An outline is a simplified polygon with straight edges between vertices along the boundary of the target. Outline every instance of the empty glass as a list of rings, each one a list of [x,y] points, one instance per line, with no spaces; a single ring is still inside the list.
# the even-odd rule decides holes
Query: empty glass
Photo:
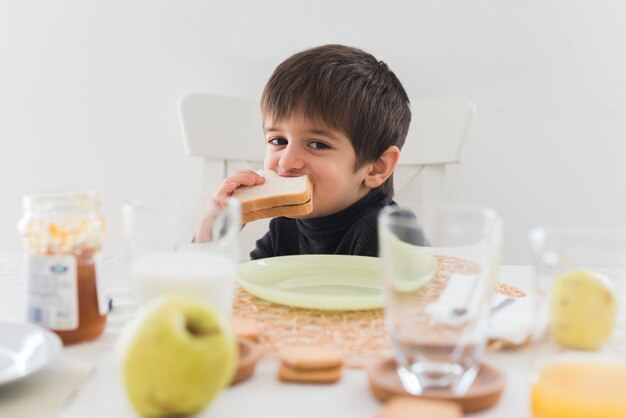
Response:
[[[400,380],[409,393],[418,395],[430,388],[449,388],[452,393],[461,395],[467,391],[478,372],[480,359],[487,339],[486,331],[491,299],[497,276],[501,243],[502,218],[492,209],[451,206],[426,206],[414,204],[402,207],[390,206],[382,210],[379,216],[379,237],[385,295],[385,315],[386,327],[393,344]]]
[[[238,235],[241,225],[241,209],[238,201],[234,199],[204,201],[201,197],[184,196],[166,196],[147,198],[135,198],[123,206],[125,235],[130,259],[130,270],[135,291],[140,303],[161,295],[182,295],[196,297],[212,305],[224,316],[230,315],[237,272],[238,254]],[[201,242],[196,242],[195,233],[200,222],[205,232]]]
[[[626,231],[592,228],[536,228],[531,231],[530,240],[535,258],[535,286],[532,296],[536,297],[531,375],[531,407],[534,418],[611,418],[626,417]]]

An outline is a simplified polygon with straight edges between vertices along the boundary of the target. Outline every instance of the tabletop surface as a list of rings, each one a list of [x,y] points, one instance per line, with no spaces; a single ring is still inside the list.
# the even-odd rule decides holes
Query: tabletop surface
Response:
[[[64,348],[59,356],[43,370],[11,384],[0,386],[0,416],[49,417],[53,416],[70,417],[131,417],[136,416],[126,399],[115,364],[113,346],[124,323],[131,317],[134,310],[134,301],[129,288],[127,270],[123,259],[114,257],[104,260],[108,292],[115,300],[115,307],[109,315],[106,331],[97,340]],[[365,370],[348,369],[338,384],[331,385],[291,384],[280,382],[277,378],[278,363],[275,359],[267,358],[260,361],[252,378],[223,392],[199,417],[248,417],[269,416],[273,418],[334,416],[351,417],[375,417],[382,406],[370,393]],[[485,418],[495,417],[528,418],[528,379],[527,375],[528,349],[488,352],[484,360],[507,372],[507,386],[499,403],[489,410],[466,416]],[[21,321],[23,317],[24,295],[20,254],[0,254],[0,320]],[[501,282],[515,286],[526,292],[529,288],[531,269],[527,266],[502,266],[500,274]]]

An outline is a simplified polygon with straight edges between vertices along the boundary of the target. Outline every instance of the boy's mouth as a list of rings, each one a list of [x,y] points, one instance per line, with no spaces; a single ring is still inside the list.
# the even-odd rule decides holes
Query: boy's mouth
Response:
[[[282,177],[300,177],[305,175],[306,174],[300,173],[293,173],[287,172],[283,172],[281,173],[277,173]]]

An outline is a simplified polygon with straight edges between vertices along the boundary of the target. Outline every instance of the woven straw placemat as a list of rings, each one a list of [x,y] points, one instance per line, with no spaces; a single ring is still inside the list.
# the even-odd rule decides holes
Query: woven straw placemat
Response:
[[[349,368],[360,368],[372,361],[391,355],[391,343],[384,327],[383,309],[352,311],[339,311],[304,309],[276,304],[256,297],[239,287],[236,291],[233,312],[234,317],[256,320],[259,328],[259,342],[264,355],[274,356],[283,345],[331,345],[341,351]],[[435,300],[443,288],[452,272],[468,274],[476,273],[479,269],[474,264],[452,257],[438,257],[440,268],[433,282],[431,298]],[[496,289],[498,293],[513,297],[525,296],[524,292],[512,286],[499,283]],[[492,347],[499,348],[503,345],[491,340]]]

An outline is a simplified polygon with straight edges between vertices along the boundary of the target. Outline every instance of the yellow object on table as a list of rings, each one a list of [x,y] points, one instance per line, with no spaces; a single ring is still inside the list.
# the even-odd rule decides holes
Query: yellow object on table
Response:
[[[582,361],[563,361],[549,364],[542,369],[537,382],[532,385],[531,394],[533,418],[621,418],[626,417],[626,363],[622,362]]]
[[[593,350],[602,346],[609,338],[615,325],[617,310],[617,299],[610,280],[606,276],[586,270],[576,269],[555,278],[552,290],[550,327],[558,342],[568,347],[586,350]]]

